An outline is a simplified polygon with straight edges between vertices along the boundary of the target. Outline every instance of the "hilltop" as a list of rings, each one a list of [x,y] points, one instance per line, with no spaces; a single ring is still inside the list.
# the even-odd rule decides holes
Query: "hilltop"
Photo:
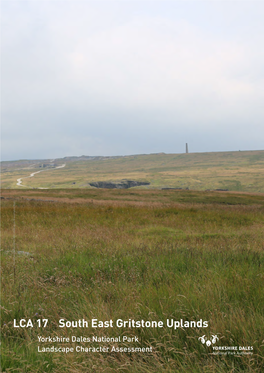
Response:
[[[222,152],[178,154],[168,154],[164,153],[109,157],[97,156],[74,156],[55,159],[33,160],[24,160],[5,162],[1,162],[2,170],[2,188],[22,189],[29,188],[95,188],[89,184],[102,185],[106,182],[110,185],[130,185],[134,188],[154,189],[169,188],[197,190],[212,190],[221,189],[230,191],[253,192],[264,192],[264,150],[259,151],[244,151]],[[16,181],[22,177],[22,186],[18,186]],[[33,173],[38,173],[33,177],[28,177]],[[130,182],[137,182],[139,186],[132,186],[137,184]]]

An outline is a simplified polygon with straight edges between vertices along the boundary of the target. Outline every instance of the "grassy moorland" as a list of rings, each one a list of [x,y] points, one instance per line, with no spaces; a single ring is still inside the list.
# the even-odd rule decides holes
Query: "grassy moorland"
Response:
[[[181,191],[136,190],[75,190],[5,190],[2,194],[6,199],[2,200],[2,319],[1,323],[2,345],[2,372],[55,372],[135,372],[154,373],[158,372],[201,373],[249,372],[260,373],[264,371],[264,290],[263,255],[264,229],[264,200],[263,195]],[[104,343],[103,346],[138,347],[152,347],[152,353],[97,352],[91,353],[38,353],[38,345],[48,347],[55,343],[38,343],[38,336],[72,337],[72,335],[90,337],[94,335],[110,337],[123,336],[138,337],[139,342]],[[91,319],[108,320],[127,319],[144,320],[208,320],[208,328],[194,328],[180,327],[175,330],[166,326],[162,328],[59,328],[58,321],[61,317],[66,320]],[[198,339],[205,334],[209,338],[212,334],[218,336],[217,346],[253,346],[253,354],[243,355],[213,355],[213,349],[202,344]],[[27,319],[47,318],[49,322],[46,328],[14,328],[13,319]],[[70,342],[54,344],[73,348],[78,343]],[[80,342],[83,347],[91,344]],[[95,342],[94,346],[103,345]]]
[[[40,168],[42,164],[49,164],[50,160],[40,161],[30,161],[2,162],[2,188],[24,188],[16,186],[16,182],[18,178],[28,177],[32,173],[40,170],[44,171],[31,178],[24,179],[23,184],[29,188],[35,188],[42,187],[52,189],[57,188],[91,188],[89,183],[96,181],[118,181],[122,179],[130,179],[140,181],[147,181],[151,184],[144,189],[166,187],[199,190],[227,189],[231,191],[258,192],[264,192],[264,151],[239,151],[235,152],[196,153],[184,154],[165,154],[135,155],[119,157],[98,157],[92,158],[76,157],[57,159],[53,161],[58,165],[66,164],[65,168],[57,169]]]

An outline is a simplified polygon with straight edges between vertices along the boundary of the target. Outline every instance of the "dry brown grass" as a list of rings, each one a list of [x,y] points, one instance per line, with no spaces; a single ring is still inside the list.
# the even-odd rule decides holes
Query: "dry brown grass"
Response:
[[[117,191],[70,190],[42,191],[38,190],[18,191],[5,190],[2,195],[8,199],[2,200],[2,353],[2,372],[56,373],[69,372],[149,372],[209,373],[243,372],[262,373],[264,367],[263,356],[264,299],[263,284],[264,200],[262,195],[241,195],[226,193],[206,193],[174,191]],[[126,334],[140,337],[140,346],[153,346],[153,354],[136,353],[42,354],[37,352],[37,338],[40,334],[46,336],[96,335],[113,337]],[[58,319],[74,320],[84,318],[88,320],[94,317],[104,320],[123,318],[162,320],[168,319],[208,320],[209,328],[205,330],[197,328],[180,328],[175,331],[169,328],[155,329],[105,328],[101,330],[65,328],[58,328]],[[241,345],[254,347],[254,354],[237,358],[232,356],[214,356],[197,338],[204,334],[216,334],[220,337],[219,345]],[[48,329],[13,329],[13,318],[49,318]],[[16,207],[16,251],[28,251],[30,256],[18,256],[13,262],[13,208],[14,198]],[[51,199],[55,202],[41,201]]]

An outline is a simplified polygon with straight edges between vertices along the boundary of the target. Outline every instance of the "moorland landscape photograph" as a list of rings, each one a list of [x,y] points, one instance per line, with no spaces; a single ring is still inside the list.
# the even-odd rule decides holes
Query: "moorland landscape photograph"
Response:
[[[228,0],[98,0],[77,1],[69,0],[1,0],[1,338],[1,372],[40,373],[158,373],[262,373],[264,369],[264,85],[264,3],[260,1]]]

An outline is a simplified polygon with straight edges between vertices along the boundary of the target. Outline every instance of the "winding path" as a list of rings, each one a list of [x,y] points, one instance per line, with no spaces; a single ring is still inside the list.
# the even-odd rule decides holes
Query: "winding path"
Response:
[[[37,172],[32,173],[28,176],[27,177],[19,178],[17,180],[17,184],[16,184],[17,186],[26,187],[28,188],[28,186],[24,185],[22,185],[22,179],[24,179],[32,177],[36,174],[53,169],[58,169],[62,168],[66,166],[66,164],[63,164],[63,165],[52,168],[49,168],[45,170],[35,171]],[[47,188],[39,187],[36,189],[49,189]]]

